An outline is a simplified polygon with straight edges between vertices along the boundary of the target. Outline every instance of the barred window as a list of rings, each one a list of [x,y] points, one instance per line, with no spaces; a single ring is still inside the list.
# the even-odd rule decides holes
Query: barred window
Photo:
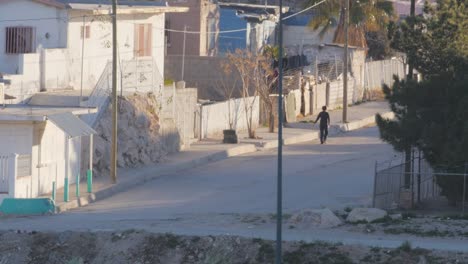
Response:
[[[35,28],[31,27],[6,27],[6,48],[5,52],[8,54],[14,54],[31,53],[35,52]]]
[[[81,39],[86,38],[84,39],[89,39],[90,37],[90,26],[81,26],[81,33],[80,35]]]

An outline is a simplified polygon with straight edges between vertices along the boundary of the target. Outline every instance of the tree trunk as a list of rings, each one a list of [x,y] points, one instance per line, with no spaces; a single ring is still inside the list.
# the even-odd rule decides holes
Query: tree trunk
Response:
[[[363,26],[353,25],[350,24],[348,28],[348,42],[350,46],[355,46],[365,48],[367,48],[367,43]],[[335,32],[333,42],[339,44],[344,44],[345,40],[344,24],[345,22],[344,9],[342,9],[340,13],[340,17],[339,19],[337,28]]]
[[[409,147],[405,149],[405,170],[404,183],[404,187],[407,189],[409,189],[411,184],[411,173],[410,175],[411,169],[411,147]]]
[[[269,114],[269,132],[272,133],[274,132],[275,122],[275,115],[273,113],[272,109],[270,109]]]

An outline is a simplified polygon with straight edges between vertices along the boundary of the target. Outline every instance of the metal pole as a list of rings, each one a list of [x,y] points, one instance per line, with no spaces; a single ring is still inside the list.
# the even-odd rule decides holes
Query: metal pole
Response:
[[[183,45],[183,52],[182,63],[181,80],[182,82],[184,79],[185,62],[186,45],[186,33],[187,27],[185,24],[184,28],[184,32]]]
[[[86,22],[86,16],[83,16],[82,35],[82,44],[81,63],[81,77],[80,92],[80,96],[79,100],[80,104],[82,102],[83,92],[83,78],[84,72],[83,74],[84,68],[84,56],[85,46],[86,28],[85,24]]]
[[[89,145],[89,168],[87,172],[87,191],[88,193],[92,193],[92,186],[93,168],[93,134],[91,134],[89,140],[90,140]]]
[[[347,112],[348,104],[347,100],[348,94],[348,44],[348,35],[349,13],[349,0],[344,0],[345,2],[345,13],[344,30],[345,34],[344,39],[345,39],[344,48],[344,62],[343,83],[343,106],[342,121],[343,123],[347,123]]]
[[[69,136],[66,136],[66,140],[65,151],[66,151],[65,156],[65,166],[66,166],[65,170],[64,189],[64,202],[68,202],[69,200],[69,181],[70,167],[70,163],[69,158],[70,160],[69,154],[70,144],[70,140]]]
[[[418,184],[417,182],[418,186],[417,189],[418,193],[417,200],[419,204],[421,201],[421,150],[419,150],[418,161],[418,180],[417,178]]]
[[[277,190],[277,217],[276,246],[276,257],[275,264],[282,264],[282,149],[283,141],[282,137],[283,115],[283,97],[282,99],[283,93],[283,9],[283,2],[284,1],[280,0],[279,5],[280,10],[279,23],[279,74],[278,91],[279,91],[278,102],[278,149]]]
[[[112,0],[112,33],[113,45],[112,49],[113,53],[112,66],[112,135],[111,158],[111,163],[110,174],[112,183],[116,184],[117,180],[117,7],[116,0]]]
[[[375,161],[374,179],[374,183],[373,196],[372,207],[375,208],[376,191],[377,181],[377,161]]]
[[[413,208],[414,202],[414,154],[415,152],[413,148],[411,151],[411,175],[410,173],[411,181],[411,204]]]
[[[334,57],[335,71],[335,76],[338,77],[338,61],[335,53]]]
[[[464,178],[463,190],[462,205],[462,212],[464,216],[465,212],[465,208],[466,192],[466,178],[467,174],[466,176],[467,166],[468,164],[466,163],[465,162]]]

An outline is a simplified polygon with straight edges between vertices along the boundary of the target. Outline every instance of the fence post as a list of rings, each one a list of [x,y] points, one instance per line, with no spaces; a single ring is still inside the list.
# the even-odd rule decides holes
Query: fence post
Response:
[[[69,183],[68,178],[67,176],[64,180],[64,202],[68,202],[69,200]]]
[[[80,197],[80,175],[78,172],[78,175],[76,177],[76,196],[77,198]]]
[[[462,206],[462,212],[464,216],[465,213],[465,208],[466,192],[466,175],[467,177],[466,173],[467,167],[468,164],[466,162],[465,165],[464,174],[463,176],[464,180],[463,189]]]
[[[373,194],[372,207],[375,208],[376,204],[375,199],[376,201],[376,194],[377,178],[377,161],[375,161],[375,165],[374,178],[374,185]]]
[[[56,183],[54,180],[52,183],[52,199],[55,203],[56,199]]]
[[[15,193],[17,173],[17,164],[18,154],[10,154],[8,157],[7,171],[8,173],[7,178],[8,176],[8,194],[10,198],[14,198],[15,197]]]
[[[318,65],[318,60],[316,55],[315,58],[315,81],[318,86],[318,76],[319,72]]]
[[[414,154],[415,152],[414,148],[412,148],[411,151],[411,188],[411,207],[414,207],[414,162],[415,158]]]
[[[421,201],[421,150],[419,150],[418,161],[418,174],[417,185],[418,183],[417,189],[418,193],[417,198],[418,203],[422,202]]]
[[[336,53],[334,56],[335,68],[335,78],[338,78],[338,62],[336,57]]]

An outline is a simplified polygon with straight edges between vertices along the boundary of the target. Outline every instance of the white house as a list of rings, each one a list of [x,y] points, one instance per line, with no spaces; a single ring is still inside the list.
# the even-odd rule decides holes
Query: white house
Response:
[[[62,188],[67,184],[76,183],[77,177],[86,175],[86,168],[92,169],[92,155],[87,155],[89,159],[81,161],[82,137],[92,137],[95,131],[76,116],[95,112],[97,109],[52,107],[35,107],[24,105],[10,105],[0,109],[0,203],[5,198],[34,198],[51,192],[55,183],[55,188]]]
[[[60,89],[90,90],[94,89],[112,57],[111,0],[1,0],[0,5],[0,74],[12,83],[7,84],[5,93],[16,98],[7,102],[12,103],[26,101],[32,94],[45,90],[49,91]],[[139,79],[151,79],[152,83],[145,86],[157,87],[155,81],[161,82],[164,71],[164,26],[166,12],[185,12],[188,8],[180,7],[169,7],[164,2],[132,1],[119,1],[117,16],[119,71],[136,84],[128,89],[137,89]],[[137,60],[144,60],[146,64],[151,63],[152,72],[155,76],[143,78],[139,77]]]
[[[0,0],[0,202],[4,197],[23,198],[30,198],[50,193],[54,184],[57,189],[75,182],[79,176],[84,177],[88,165],[91,170],[92,158],[92,140],[90,140],[90,154],[85,157],[82,152],[82,137],[91,137],[94,132],[92,125],[96,122],[98,107],[102,109],[110,88],[110,63],[112,59],[111,0]],[[164,56],[164,24],[166,12],[185,12],[188,8],[178,7],[170,7],[160,2],[130,1],[119,1],[117,14],[119,78],[118,86],[125,92],[155,92],[163,86]],[[53,91],[62,89],[77,90],[92,90],[88,99],[73,106],[59,102],[54,104],[53,100],[49,100],[53,106],[37,106],[15,103],[28,101],[31,96],[42,91]]]

